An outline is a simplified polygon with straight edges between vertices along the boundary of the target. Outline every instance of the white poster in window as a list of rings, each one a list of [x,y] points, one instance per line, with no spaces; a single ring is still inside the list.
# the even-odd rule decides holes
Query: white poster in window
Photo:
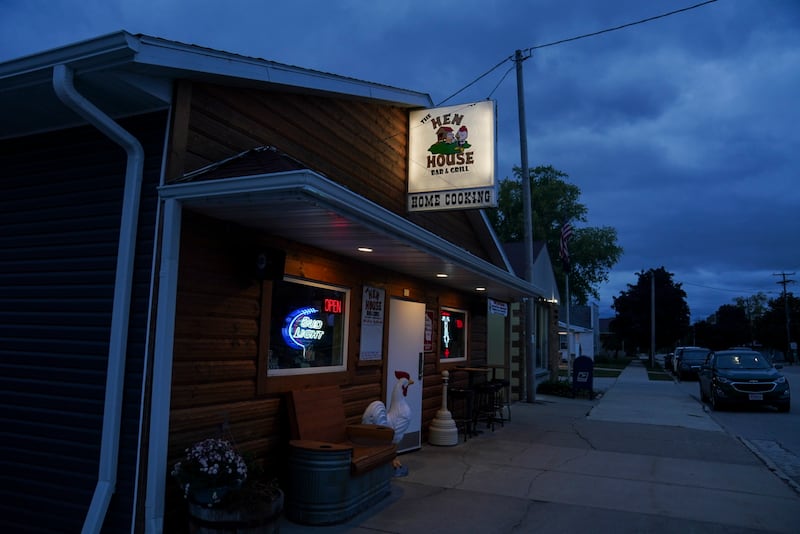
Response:
[[[369,286],[364,286],[363,290],[362,301],[361,336],[359,360],[382,360],[383,331],[385,311],[385,290]]]
[[[488,299],[488,306],[490,314],[499,315],[506,317],[508,316],[508,304],[504,302],[497,301],[493,299]]]

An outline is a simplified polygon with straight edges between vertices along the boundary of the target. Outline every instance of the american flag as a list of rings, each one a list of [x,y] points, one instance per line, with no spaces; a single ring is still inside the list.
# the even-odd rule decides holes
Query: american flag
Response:
[[[564,265],[565,271],[569,272],[570,268],[570,263],[568,243],[572,236],[573,228],[569,222],[566,222],[562,227],[561,231],[560,248],[560,257]]]

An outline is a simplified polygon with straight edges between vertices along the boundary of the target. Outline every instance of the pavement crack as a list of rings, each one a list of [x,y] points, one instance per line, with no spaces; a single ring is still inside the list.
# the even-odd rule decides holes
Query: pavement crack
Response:
[[[534,486],[538,479],[539,478],[547,472],[547,470],[540,470],[530,481],[528,485],[526,495],[530,495],[534,488]]]
[[[592,442],[582,431],[578,426],[577,422],[573,422],[572,427],[576,435],[592,450],[598,450]]]
[[[511,526],[511,532],[529,532],[529,528],[530,527],[526,526],[527,519],[533,511],[533,507],[536,506],[537,502],[536,500],[529,500],[528,504],[519,516],[517,520]]]

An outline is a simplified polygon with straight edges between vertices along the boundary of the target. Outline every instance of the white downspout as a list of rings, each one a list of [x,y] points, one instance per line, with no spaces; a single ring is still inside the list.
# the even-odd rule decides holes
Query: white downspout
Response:
[[[83,96],[74,88],[73,71],[64,64],[55,65],[53,72],[53,88],[61,101],[125,150],[127,158],[111,323],[98,480],[92,500],[83,525],[82,534],[99,533],[116,485],[120,435],[120,426],[132,284],[139,205],[143,175],[144,151],[139,141]]]

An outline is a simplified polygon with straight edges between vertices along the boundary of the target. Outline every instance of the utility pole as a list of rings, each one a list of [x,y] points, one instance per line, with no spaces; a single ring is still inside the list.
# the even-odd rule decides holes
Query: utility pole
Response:
[[[525,264],[525,278],[529,283],[533,283],[533,243],[532,220],[532,195],[529,174],[528,154],[522,62],[531,56],[523,56],[521,49],[515,51],[519,124],[523,201]],[[530,403],[535,402],[536,376],[536,363],[534,339],[534,325],[535,303],[533,295],[529,295],[525,301],[525,382],[526,401]]]
[[[655,320],[655,270],[651,269],[650,272],[650,310],[651,336],[650,359],[650,365],[653,369],[655,361],[655,327],[656,329]]]
[[[777,284],[782,285],[782,290],[785,309],[785,316],[787,340],[787,346],[786,344],[787,351],[785,357],[786,361],[793,361],[794,357],[792,353],[791,341],[790,318],[786,285],[790,283],[795,283],[795,281],[787,278],[787,276],[791,276],[796,274],[795,272],[789,273],[782,272],[780,273],[773,273],[773,276],[778,276],[783,277],[781,281],[777,282]]]

